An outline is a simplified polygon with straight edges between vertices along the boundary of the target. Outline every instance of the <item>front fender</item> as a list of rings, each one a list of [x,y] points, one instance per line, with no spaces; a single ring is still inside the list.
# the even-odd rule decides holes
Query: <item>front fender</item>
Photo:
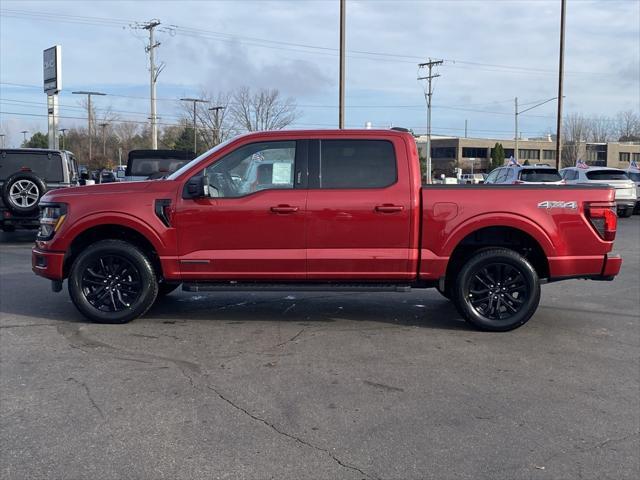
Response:
[[[156,251],[159,255],[168,255],[170,248],[167,239],[162,237],[154,227],[143,220],[135,216],[123,213],[105,212],[97,212],[85,216],[79,219],[74,219],[68,230],[64,230],[60,232],[60,237],[55,236],[49,247],[50,249],[60,251],[66,251],[73,241],[79,235],[91,228],[108,225],[112,225],[129,228],[135,231],[147,239],[153,246]]]

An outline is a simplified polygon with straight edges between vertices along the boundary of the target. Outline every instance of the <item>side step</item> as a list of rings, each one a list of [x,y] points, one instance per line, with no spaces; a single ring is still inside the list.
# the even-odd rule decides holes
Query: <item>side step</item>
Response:
[[[351,292],[397,292],[406,293],[411,291],[411,286],[407,284],[367,283],[294,283],[272,283],[250,282],[191,282],[193,283],[182,283],[182,291],[193,292],[238,291],[271,292],[290,292],[294,291],[303,292],[321,292],[328,291]]]

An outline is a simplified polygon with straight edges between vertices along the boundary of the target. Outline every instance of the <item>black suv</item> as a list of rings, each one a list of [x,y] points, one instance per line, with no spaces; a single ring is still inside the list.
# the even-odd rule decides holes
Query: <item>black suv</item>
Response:
[[[39,211],[38,202],[45,192],[52,189],[77,185],[78,175],[77,163],[72,153],[68,151],[56,150],[23,148],[19,149],[0,149],[0,228],[6,232],[11,232],[18,228],[35,229],[39,228]]]

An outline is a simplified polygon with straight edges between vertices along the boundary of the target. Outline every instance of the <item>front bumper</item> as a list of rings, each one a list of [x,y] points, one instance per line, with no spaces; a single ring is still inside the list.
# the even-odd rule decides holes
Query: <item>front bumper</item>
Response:
[[[46,251],[35,248],[32,251],[32,271],[37,275],[47,278],[47,279],[61,281],[64,277],[64,252],[58,252]]]

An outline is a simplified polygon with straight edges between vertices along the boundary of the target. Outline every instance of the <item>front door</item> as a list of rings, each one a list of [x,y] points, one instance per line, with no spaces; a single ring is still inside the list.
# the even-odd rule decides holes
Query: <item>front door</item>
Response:
[[[239,148],[208,166],[204,171],[209,181],[210,198],[179,199],[176,215],[180,269],[184,280],[227,280],[306,279],[305,226],[307,191],[306,186],[306,142],[275,141],[249,144]]]

